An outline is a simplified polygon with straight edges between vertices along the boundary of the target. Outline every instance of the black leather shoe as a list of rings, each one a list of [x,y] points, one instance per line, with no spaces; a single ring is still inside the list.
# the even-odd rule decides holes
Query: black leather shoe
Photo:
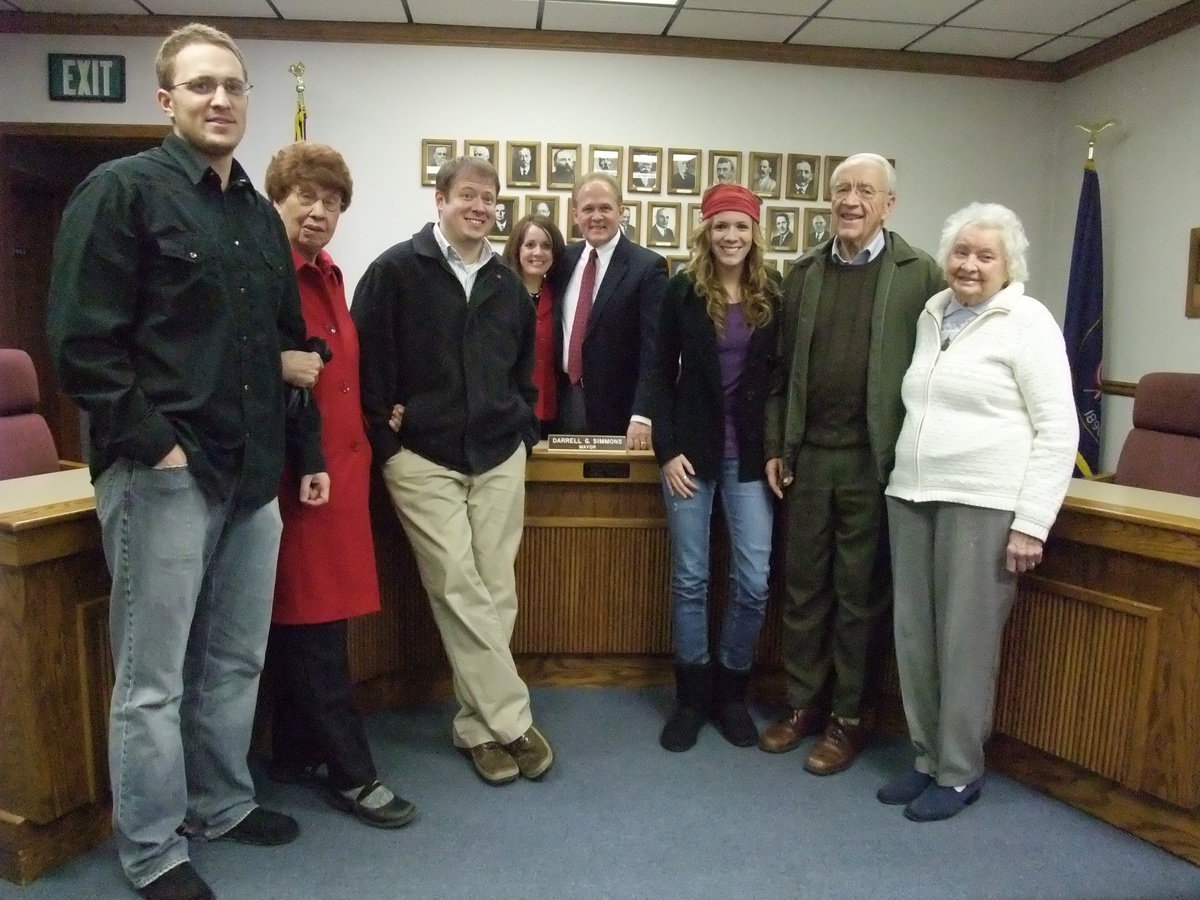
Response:
[[[277,846],[289,843],[299,835],[299,827],[296,820],[287,815],[256,806],[242,821],[215,839],[259,846]]]
[[[214,900],[214,894],[188,861],[173,867],[148,884],[136,890],[139,895],[147,900]]]
[[[377,807],[368,807],[362,804],[374,791],[383,787],[379,781],[375,780],[361,789],[353,799],[334,789],[330,789],[328,796],[330,804],[340,810],[351,814],[366,824],[381,828],[399,828],[409,823],[416,817],[417,810],[414,804],[396,795],[384,805]]]

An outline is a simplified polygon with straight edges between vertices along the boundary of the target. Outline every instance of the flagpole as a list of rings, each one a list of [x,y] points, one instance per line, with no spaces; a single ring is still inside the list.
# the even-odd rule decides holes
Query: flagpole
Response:
[[[305,70],[305,65],[301,60],[289,66],[288,71],[296,80],[296,108],[294,124],[294,141],[306,140],[306,125],[307,115],[304,96],[305,88],[303,77]]]

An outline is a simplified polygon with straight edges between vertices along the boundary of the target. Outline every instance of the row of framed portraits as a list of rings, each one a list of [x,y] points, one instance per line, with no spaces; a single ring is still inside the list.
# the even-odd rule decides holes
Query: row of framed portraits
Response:
[[[669,249],[688,248],[688,237],[700,223],[700,204],[652,200],[626,200],[621,207],[620,227],[623,234],[633,242],[652,248]],[[760,220],[768,252],[793,254],[817,245],[829,237],[832,223],[831,210],[823,207],[769,206],[763,208]],[[568,240],[579,240],[581,236],[570,214],[570,199],[560,195],[527,194],[522,197],[502,196],[497,199],[496,218],[490,237],[496,240],[508,240],[516,223],[523,215],[542,215],[559,226]]]
[[[830,202],[828,179],[845,156],[684,148],[667,148],[641,146],[589,145],[584,157],[582,144],[526,141],[505,141],[503,160],[499,141],[465,139],[461,144],[462,154],[484,158],[495,166],[507,188],[572,191],[577,175],[591,171],[604,171],[613,175],[629,194],[649,194],[700,195],[707,187],[720,183],[739,183],[763,198],[817,202],[824,183],[824,202]],[[458,139],[428,138],[421,141],[421,185],[434,185],[439,167],[460,153]]]

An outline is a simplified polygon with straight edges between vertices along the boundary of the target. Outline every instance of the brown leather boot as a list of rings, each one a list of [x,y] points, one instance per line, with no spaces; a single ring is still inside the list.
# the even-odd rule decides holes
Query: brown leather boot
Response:
[[[804,738],[819,733],[824,723],[824,712],[816,706],[790,709],[785,717],[769,726],[762,733],[759,740],[759,748],[765,752],[782,753],[795,749]]]

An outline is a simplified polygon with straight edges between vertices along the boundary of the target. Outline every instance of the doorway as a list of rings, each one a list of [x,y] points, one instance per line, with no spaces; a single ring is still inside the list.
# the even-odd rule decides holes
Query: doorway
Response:
[[[168,126],[0,123],[0,248],[0,346],[21,348],[31,355],[38,376],[41,406],[62,459],[83,460],[83,449],[78,408],[62,392],[54,372],[45,331],[45,322],[53,245],[63,209],[73,190],[92,169],[104,162],[157,146],[168,132]]]

